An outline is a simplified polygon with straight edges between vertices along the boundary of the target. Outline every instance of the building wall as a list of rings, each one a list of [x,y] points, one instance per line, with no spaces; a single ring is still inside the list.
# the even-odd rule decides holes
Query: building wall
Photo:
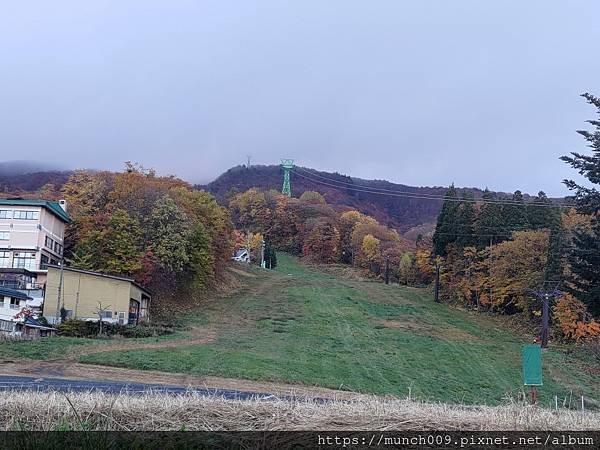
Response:
[[[14,317],[20,310],[26,306],[26,300],[19,300],[15,299],[13,303],[18,304],[18,307],[14,308],[15,307],[11,308],[11,298],[6,296],[0,296],[0,320],[12,321]]]
[[[0,258],[0,267],[16,267],[16,254],[34,255],[33,259],[29,259],[26,268],[32,271],[42,271],[42,256],[50,262],[57,262],[61,259],[64,243],[65,223],[45,208],[38,206],[18,206],[0,205],[0,211],[9,211],[6,218],[0,217],[0,251],[4,253],[0,256],[8,255],[8,259]],[[27,211],[35,214],[35,218],[31,219],[14,218],[15,211]],[[46,238],[52,239],[51,244]],[[37,280],[42,283],[45,280]]]
[[[128,281],[120,280],[89,274],[64,270],[61,297],[61,306],[63,303],[65,309],[70,311],[70,317],[85,320],[98,320],[97,310],[100,302],[104,310],[110,311],[110,315],[103,318],[106,322],[122,323],[126,324],[129,316],[130,298],[133,298],[141,302],[142,294],[141,290]],[[58,289],[60,282],[60,268],[49,267],[43,313],[50,323],[54,323],[58,301]]]

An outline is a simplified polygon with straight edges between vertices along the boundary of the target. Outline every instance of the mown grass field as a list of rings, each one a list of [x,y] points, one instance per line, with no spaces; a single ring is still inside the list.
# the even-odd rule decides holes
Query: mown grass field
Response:
[[[280,254],[280,264],[276,272],[252,270],[244,278],[245,288],[231,296],[207,304],[201,312],[185,320],[188,326],[209,328],[214,331],[215,339],[203,345],[187,345],[183,342],[176,347],[97,352],[80,357],[81,362],[130,368],[226,377],[299,383],[377,394],[389,394],[404,397],[409,394],[422,400],[444,401],[449,403],[498,404],[507,396],[517,397],[523,389],[521,378],[521,346],[532,339],[506,329],[501,321],[483,314],[459,310],[434,302],[427,291],[368,281],[350,280],[303,266],[296,258]],[[585,363],[576,352],[568,354],[555,347],[544,354],[544,386],[539,389],[541,402],[547,404],[557,395],[561,398],[582,395],[600,401],[600,378],[586,370]],[[44,357],[44,346],[52,354],[67,352],[74,345],[86,345],[84,340],[58,338],[35,343],[37,350],[22,350],[31,343],[11,344],[10,349],[0,349],[0,357],[10,354],[36,358]]]

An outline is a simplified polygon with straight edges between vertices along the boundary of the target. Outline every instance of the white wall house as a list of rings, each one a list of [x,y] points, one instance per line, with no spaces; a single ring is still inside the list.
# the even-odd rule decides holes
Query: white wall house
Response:
[[[27,200],[23,199],[0,199],[0,269],[24,269],[36,275],[37,283],[44,285],[46,278],[46,264],[56,264],[61,260],[63,255],[65,227],[71,220],[66,210],[66,202],[62,201]]]
[[[10,333],[14,331],[15,321],[14,316],[19,313],[22,309],[26,307],[26,302],[31,299],[27,295],[15,290],[0,287],[0,332]]]

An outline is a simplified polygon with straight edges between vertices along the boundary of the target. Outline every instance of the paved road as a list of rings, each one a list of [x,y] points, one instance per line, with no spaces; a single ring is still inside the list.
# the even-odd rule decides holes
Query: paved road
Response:
[[[221,396],[227,399],[247,399],[251,398],[272,399],[277,398],[291,400],[293,397],[277,397],[271,394],[265,393],[218,389],[196,388],[173,385],[151,384],[116,381],[96,381],[53,378],[41,378],[22,376],[0,375],[0,392],[9,390],[45,392],[49,391],[72,392],[91,392],[98,391],[111,394],[118,393],[134,394],[149,393],[183,394],[192,392],[201,395]],[[313,399],[319,401],[324,399]]]

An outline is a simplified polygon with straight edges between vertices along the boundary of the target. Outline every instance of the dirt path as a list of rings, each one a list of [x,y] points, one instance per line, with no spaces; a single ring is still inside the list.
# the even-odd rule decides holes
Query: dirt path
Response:
[[[149,349],[172,348],[191,345],[203,345],[211,342],[215,340],[217,335],[215,330],[211,328],[207,328],[193,327],[189,333],[189,338],[173,340],[166,340],[154,342],[127,342],[127,340],[122,339],[101,344],[87,345],[72,347],[67,355],[51,360],[57,362],[73,363],[83,356],[96,353],[108,351],[118,351],[138,349]]]

